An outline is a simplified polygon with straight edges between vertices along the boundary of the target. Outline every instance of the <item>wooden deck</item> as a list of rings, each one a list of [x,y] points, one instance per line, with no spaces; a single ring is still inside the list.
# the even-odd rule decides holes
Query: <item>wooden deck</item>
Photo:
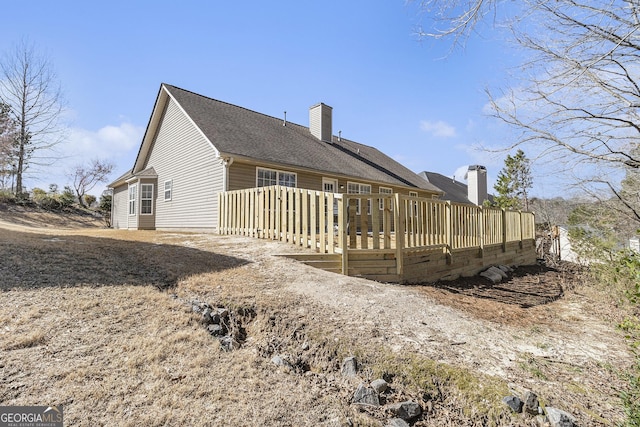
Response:
[[[313,266],[351,276],[360,276],[381,281],[408,283],[427,282],[474,274],[488,266],[498,264],[524,265],[536,263],[534,217],[532,213],[480,207],[432,199],[417,198],[398,194],[389,195],[379,194],[362,195],[340,194],[276,186],[219,193],[219,233],[283,241],[312,250],[307,254],[297,254],[292,257]]]

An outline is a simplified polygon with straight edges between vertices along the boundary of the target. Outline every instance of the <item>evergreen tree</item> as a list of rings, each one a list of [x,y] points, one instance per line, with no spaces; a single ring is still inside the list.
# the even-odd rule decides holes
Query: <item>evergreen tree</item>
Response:
[[[497,193],[493,203],[500,208],[529,210],[529,202],[528,193],[533,184],[530,167],[530,161],[526,156],[522,150],[518,150],[514,156],[508,155],[505,160],[505,167],[499,172],[497,181],[494,187]]]

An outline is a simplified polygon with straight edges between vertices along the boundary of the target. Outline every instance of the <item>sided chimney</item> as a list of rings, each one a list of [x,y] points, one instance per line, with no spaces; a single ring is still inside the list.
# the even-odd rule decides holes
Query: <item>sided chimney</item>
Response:
[[[329,106],[323,103],[319,103],[311,107],[309,111],[309,128],[312,135],[321,141],[330,142],[332,141],[332,107]]]
[[[487,185],[487,172],[485,167],[480,165],[470,165],[467,172],[468,198],[472,203],[478,206],[483,205],[484,201],[488,200]]]

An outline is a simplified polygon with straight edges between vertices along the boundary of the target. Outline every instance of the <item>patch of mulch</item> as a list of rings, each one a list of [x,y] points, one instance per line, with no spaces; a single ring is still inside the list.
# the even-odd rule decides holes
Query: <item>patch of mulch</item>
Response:
[[[579,276],[579,270],[574,264],[561,263],[553,266],[542,264],[517,267],[504,282],[496,284],[481,276],[462,277],[452,281],[440,281],[427,286],[418,287],[419,291],[426,294],[440,303],[468,313],[475,317],[500,323],[523,325],[529,323],[550,323],[553,311],[549,305],[564,296],[566,291],[574,288]]]

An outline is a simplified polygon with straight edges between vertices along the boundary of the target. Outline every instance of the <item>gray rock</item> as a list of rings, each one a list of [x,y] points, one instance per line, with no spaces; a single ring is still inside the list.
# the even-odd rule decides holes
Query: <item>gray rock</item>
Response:
[[[361,383],[356,390],[352,399],[352,403],[356,404],[360,404],[376,406],[380,406],[378,394],[374,389],[368,387]]]
[[[279,355],[275,355],[271,360],[271,362],[277,366],[289,367],[290,369],[291,365],[286,359]]]
[[[376,379],[371,383],[371,387],[378,393],[384,393],[388,388],[388,383],[383,379]]]
[[[222,326],[218,324],[211,324],[207,326],[207,331],[208,329],[209,333],[215,336],[224,335],[224,330]]]
[[[537,395],[533,392],[527,390],[524,395],[524,410],[528,413],[532,415],[539,415],[539,403]]]
[[[390,420],[389,420],[385,427],[410,427],[410,426],[407,422],[400,418],[394,418]]]
[[[348,377],[353,377],[357,375],[357,361],[355,357],[348,357],[343,360],[343,362],[341,372],[343,376]]]
[[[512,273],[514,270],[510,267],[506,265],[499,265],[498,268],[504,272],[507,273]]]
[[[551,407],[546,408],[546,415],[551,427],[575,427],[575,418],[570,414],[564,411]]]
[[[219,324],[221,323],[221,319],[218,313],[214,312],[213,312],[209,315],[210,319],[210,322],[215,324]]]
[[[220,338],[220,343],[223,350],[227,351],[231,351],[240,348],[240,343],[229,336],[225,336],[225,337]]]
[[[217,314],[222,318],[226,318],[229,316],[229,312],[227,308],[222,307],[217,309]]]
[[[480,276],[484,277],[491,281],[494,284],[500,283],[502,280],[502,275],[493,271],[487,270],[481,273],[480,272]]]
[[[411,401],[407,401],[389,405],[388,407],[393,414],[398,417],[402,419],[407,421],[417,417],[422,413],[422,409],[419,404]]]
[[[512,410],[513,411],[517,413],[521,413],[524,404],[518,397],[514,396],[507,396],[503,398],[503,402],[509,406]]]
[[[488,269],[488,271],[498,274],[503,278],[501,279],[508,279],[508,274],[500,268],[493,266]]]

